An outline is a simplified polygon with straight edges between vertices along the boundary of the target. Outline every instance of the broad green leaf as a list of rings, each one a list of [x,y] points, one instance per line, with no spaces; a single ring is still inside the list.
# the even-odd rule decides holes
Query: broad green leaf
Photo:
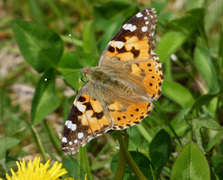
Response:
[[[109,30],[108,26],[109,27],[112,21],[113,22],[121,18],[122,18],[123,20],[124,14],[126,19],[126,10],[130,8],[132,5],[130,2],[126,1],[109,1],[104,3],[103,2],[102,6],[95,6],[94,11],[94,18],[95,22],[94,22],[97,27],[103,30]],[[133,12],[128,12],[128,14],[131,13]],[[132,13],[131,17],[133,15]],[[135,2],[134,4],[136,4]]]
[[[208,50],[202,47],[198,46],[195,49],[194,58],[195,64],[199,72],[209,88],[210,93],[217,93],[219,90],[219,85],[215,69],[212,63],[210,55]]]
[[[96,55],[98,54],[97,45],[95,39],[94,26],[93,21],[88,21],[85,26],[83,36],[83,48],[84,52],[90,53],[94,53]]]
[[[164,130],[160,130],[156,135],[151,142],[149,146],[149,154],[153,164],[155,166],[156,176],[157,177],[159,177],[159,173],[160,174],[163,167],[165,165],[169,158],[171,154],[171,138],[169,134]]]
[[[182,85],[175,82],[168,81],[164,81],[162,88],[162,93],[167,97],[184,108],[189,107],[194,103],[194,99],[192,95],[189,90],[182,86]]]
[[[113,37],[117,32],[121,26],[121,22],[122,21],[118,20],[115,23],[111,23],[109,27],[107,28],[110,30],[105,31],[105,32],[99,42],[99,52],[102,53],[108,43]]]
[[[32,104],[31,115],[32,124],[36,125],[37,124],[43,120],[45,116],[46,116],[51,112],[56,109],[59,105],[59,100],[57,97],[55,89],[55,73],[53,69],[49,69],[40,79],[37,85],[33,100]],[[48,81],[44,80],[46,79],[50,79]]]
[[[4,157],[5,159],[6,153],[6,151],[15,146],[21,141],[17,139],[12,137],[3,137],[5,138],[1,138],[0,141],[0,148],[1,146],[0,151],[0,159],[1,161]]]
[[[156,48],[156,53],[157,53],[159,57],[161,62],[163,62],[172,54],[176,52],[178,48],[182,46],[182,44],[186,41],[187,35],[181,32],[168,32],[165,34],[164,35],[159,43]]]
[[[17,42],[21,52],[23,55],[25,59],[34,69],[40,73],[43,72],[52,67],[56,67],[59,60],[62,54],[63,50],[63,43],[61,39],[58,35],[51,31],[44,29],[43,28],[29,22],[24,21],[20,20],[13,20],[12,23],[12,28]]]
[[[176,160],[173,165],[170,179],[173,180],[210,180],[210,171],[207,159],[206,158],[202,152],[195,143],[191,142],[188,142],[184,147],[180,153],[178,155]]]
[[[78,179],[76,178],[84,179],[84,177],[85,175],[83,170],[82,169],[80,173],[78,172],[79,168],[78,161],[70,156],[71,157],[67,159],[63,158],[62,163],[63,163],[63,167],[68,171],[68,174],[66,174],[70,177],[74,177],[72,178]],[[77,176],[80,175],[80,177]]]
[[[184,16],[177,20],[176,21],[175,23],[177,28],[181,29],[184,32],[190,33],[194,30],[198,30],[199,29],[198,26],[203,24],[199,23],[202,21],[203,21],[204,13],[204,9],[200,8],[196,8],[198,9],[193,9],[187,12],[186,13]]]

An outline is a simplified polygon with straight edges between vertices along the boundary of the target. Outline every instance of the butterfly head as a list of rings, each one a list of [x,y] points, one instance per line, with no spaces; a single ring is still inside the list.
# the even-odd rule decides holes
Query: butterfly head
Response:
[[[90,67],[86,67],[81,69],[80,70],[84,76],[90,78],[88,76],[91,69]]]

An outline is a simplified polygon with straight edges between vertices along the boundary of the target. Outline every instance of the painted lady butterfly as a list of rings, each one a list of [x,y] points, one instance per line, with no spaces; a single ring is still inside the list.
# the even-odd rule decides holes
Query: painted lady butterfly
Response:
[[[82,74],[90,79],[81,89],[74,102],[65,125],[62,140],[62,149],[65,154],[76,154],[79,150],[79,146],[84,146],[92,139],[105,133],[110,130],[124,129],[140,123],[142,119],[151,114],[153,107],[152,101],[158,99],[161,94],[161,88],[163,79],[161,64],[158,60],[158,56],[153,51],[155,48],[153,43],[155,28],[157,21],[157,17],[153,8],[149,8],[141,11],[128,21],[108,44],[99,59],[98,66],[92,68],[88,67],[81,69]]]

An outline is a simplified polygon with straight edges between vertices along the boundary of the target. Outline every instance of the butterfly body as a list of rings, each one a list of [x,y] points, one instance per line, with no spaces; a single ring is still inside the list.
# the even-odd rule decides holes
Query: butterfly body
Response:
[[[142,119],[151,114],[153,107],[152,101],[157,99],[161,94],[161,89],[163,78],[161,64],[158,60],[158,56],[154,53],[153,36],[156,23],[155,9],[145,9],[137,14],[125,24],[122,28],[108,44],[98,61],[98,66],[94,67],[87,67],[80,70],[89,80],[82,88],[76,97],[66,122],[65,124],[64,133],[62,140],[62,148],[65,154],[73,154],[79,151],[78,150],[79,146],[83,146],[92,139],[105,133],[110,130],[123,129],[140,123]]]

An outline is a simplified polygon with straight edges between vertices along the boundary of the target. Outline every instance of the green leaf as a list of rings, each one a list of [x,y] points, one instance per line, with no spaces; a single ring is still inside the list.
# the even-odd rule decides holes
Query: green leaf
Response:
[[[214,169],[215,174],[218,176],[219,180],[221,180],[223,176],[223,170],[222,172],[223,166],[223,155],[215,155],[217,156],[212,156],[210,159],[213,167]]]
[[[164,35],[159,43],[156,48],[156,53],[157,53],[159,57],[161,62],[165,61],[170,55],[176,52],[178,48],[182,46],[182,44],[186,41],[187,35],[181,32],[168,32],[165,34]]]
[[[201,150],[200,150],[196,144],[192,142],[188,142],[184,147],[180,153],[179,153],[175,162],[174,163],[172,170],[170,179],[173,180],[210,180],[210,171],[209,167],[208,162]]]
[[[216,98],[216,95],[211,94],[207,94],[199,97],[198,98],[194,103],[191,109],[197,109],[204,105],[208,104],[215,96]]]
[[[184,87],[180,84],[175,82],[169,81],[164,81],[162,88],[162,93],[167,97],[184,108],[192,106],[193,102],[194,104],[194,99],[192,95],[189,90]]]
[[[86,25],[85,26],[83,36],[83,48],[84,52],[91,53],[95,53],[95,55],[98,55],[97,45],[95,40],[95,36],[93,24],[93,21],[88,21]]]
[[[205,153],[204,149],[203,148],[202,143],[201,139],[202,141],[201,129],[202,127],[213,130],[217,131],[221,130],[221,126],[215,121],[211,119],[203,119],[199,118],[195,118],[190,121],[187,121],[192,125],[192,129],[194,133],[194,138],[197,142],[197,144],[204,153]]]
[[[9,137],[3,137],[5,138],[1,138],[0,141],[0,148],[1,146],[0,151],[0,159],[1,161],[4,157],[5,159],[6,153],[6,151],[15,146],[21,141],[15,138]]]
[[[215,93],[219,92],[219,85],[215,69],[212,63],[210,55],[208,50],[202,47],[198,46],[195,49],[194,58],[195,64],[199,72],[209,88],[210,93]]]
[[[149,151],[150,157],[154,166],[155,166],[156,173],[156,177],[159,177],[159,175],[161,172],[164,165],[165,165],[169,158],[171,154],[171,138],[169,134],[164,130],[160,130],[153,139],[149,146]]]
[[[17,42],[21,52],[23,55],[25,59],[34,69],[40,73],[43,72],[52,67],[56,67],[59,60],[62,54],[63,50],[63,43],[61,39],[58,35],[51,31],[42,28],[32,23],[20,20],[13,20],[12,23],[12,28]]]
[[[191,33],[191,31],[200,29],[197,27],[200,25],[204,25],[200,22],[203,22],[204,13],[204,9],[198,8],[197,9],[193,9],[187,12],[186,13],[183,17],[179,19],[175,22],[178,28],[182,30],[184,32]]]
[[[221,130],[217,132],[211,140],[210,140],[205,148],[205,152],[209,152],[222,138],[223,134],[223,129],[221,129]]]
[[[31,115],[32,124],[36,125],[37,124],[42,121],[44,117],[54,110],[59,106],[59,100],[57,97],[55,89],[55,73],[53,69],[49,69],[40,79],[37,85],[33,100],[32,104]],[[48,81],[44,80],[46,79],[50,79]]]
[[[114,21],[119,19],[125,15],[127,9],[129,9],[132,5],[130,2],[126,1],[110,1],[103,3],[102,6],[95,6],[94,11],[94,18],[95,22],[94,22],[97,27],[103,30],[109,30],[108,26],[109,27],[112,21],[113,23]],[[126,15],[125,18],[127,18]],[[130,13],[132,13],[131,11]]]
[[[78,171],[79,168],[78,161],[70,156],[70,158],[68,159],[63,158],[62,163],[63,163],[63,167],[68,171],[68,174],[66,174],[67,176],[72,177],[76,179],[78,178],[83,179],[84,179],[85,175],[83,170],[81,170],[80,176],[82,177],[78,177],[79,173],[78,175],[79,172]]]

